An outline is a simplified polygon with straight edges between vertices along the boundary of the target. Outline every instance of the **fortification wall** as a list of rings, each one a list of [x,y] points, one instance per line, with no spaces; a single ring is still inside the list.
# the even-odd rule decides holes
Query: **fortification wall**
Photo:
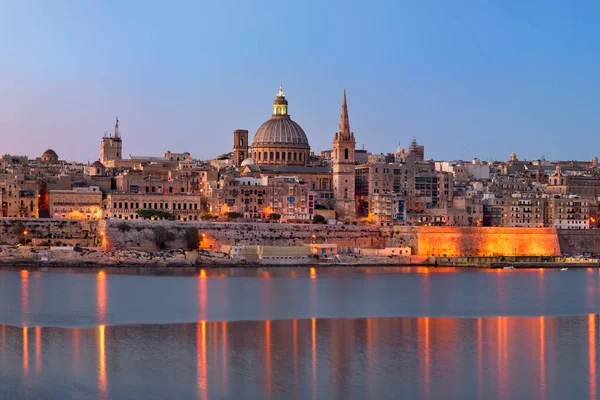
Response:
[[[600,254],[600,230],[596,229],[592,229],[588,230],[558,230],[558,235],[561,251],[564,253],[568,253],[572,254],[577,253],[583,253],[587,252],[596,254]]]
[[[406,239],[411,245],[414,241],[416,232],[417,250],[417,255],[442,256],[506,256],[545,255],[560,255],[561,250],[556,229],[552,228],[508,228],[486,227],[419,227],[406,229]],[[401,230],[394,235],[402,234]]]
[[[196,227],[202,238],[201,247],[218,249],[223,245],[298,246],[312,241],[334,243],[341,247],[385,247],[385,238],[378,227],[362,227],[350,225],[306,225],[250,223],[230,223],[147,221],[127,221],[105,220],[100,222],[100,231],[104,233],[102,240],[102,246],[107,250],[134,249],[149,251],[157,251],[156,240],[157,232],[166,230],[170,239],[167,244],[167,248],[184,248],[186,243],[184,237],[187,227]]]
[[[94,244],[96,236],[98,221],[89,221],[57,219],[14,218],[13,218],[0,218],[0,244],[12,244],[23,243],[25,236],[29,242],[50,242],[55,244],[59,242],[77,243],[83,246]],[[27,236],[23,233],[27,230]]]
[[[388,233],[387,247],[410,247],[415,254],[422,256],[482,256],[503,255],[507,256],[514,255],[560,255],[560,247],[556,230],[552,228],[509,228],[475,227],[394,227]]]

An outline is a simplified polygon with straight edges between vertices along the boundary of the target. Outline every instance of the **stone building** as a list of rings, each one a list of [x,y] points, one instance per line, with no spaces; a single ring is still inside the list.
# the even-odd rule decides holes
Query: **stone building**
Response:
[[[592,219],[595,215],[595,208],[597,203],[595,199],[587,198],[582,198],[572,195],[563,197],[555,196],[548,200],[548,210],[547,225],[556,227],[558,229],[590,229]]]
[[[121,135],[119,129],[119,121],[117,117],[115,125],[114,132],[112,135],[106,135],[102,138],[100,150],[100,162],[104,165],[110,167],[115,167],[118,161],[122,160],[122,140]]]
[[[99,187],[89,187],[87,188],[75,188],[71,190],[49,190],[49,214],[51,218],[66,219],[91,220],[102,219],[102,193]]]
[[[142,210],[151,210],[160,211],[174,215],[177,220],[186,221],[196,221],[200,220],[201,210],[201,197],[197,194],[175,193],[171,194],[157,193],[109,193],[104,201],[103,208],[103,219],[121,219],[125,220],[134,219],[141,219],[135,211]]]

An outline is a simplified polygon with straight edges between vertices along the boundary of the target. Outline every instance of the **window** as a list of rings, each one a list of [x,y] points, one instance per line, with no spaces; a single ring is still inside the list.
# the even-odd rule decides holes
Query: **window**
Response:
[[[344,150],[345,158],[347,161],[349,157],[349,152],[347,148]]]

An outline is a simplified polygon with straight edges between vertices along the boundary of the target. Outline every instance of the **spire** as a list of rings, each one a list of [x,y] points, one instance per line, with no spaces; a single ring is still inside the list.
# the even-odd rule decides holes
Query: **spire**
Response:
[[[344,89],[343,101],[342,106],[340,118],[339,129],[338,131],[340,136],[344,138],[347,138],[351,136],[351,132],[350,130],[348,112],[346,96],[346,90]]]
[[[285,95],[282,88],[282,85],[280,85],[280,87],[279,91],[277,95],[277,97],[284,98],[285,98]]]
[[[120,138],[119,125],[119,120],[117,116],[116,119],[114,134],[114,138],[116,139]]]

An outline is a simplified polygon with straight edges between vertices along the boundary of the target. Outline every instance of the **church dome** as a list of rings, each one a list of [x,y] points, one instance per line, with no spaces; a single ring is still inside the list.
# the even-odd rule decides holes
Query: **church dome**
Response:
[[[300,125],[293,121],[288,114],[288,103],[281,86],[279,92],[273,103],[273,112],[271,118],[260,126],[256,132],[251,147],[252,151],[251,155],[257,165],[290,165],[305,166],[309,160],[310,152],[310,146],[306,135]]]
[[[253,148],[258,145],[275,145],[282,144],[309,147],[307,136],[299,124],[288,118],[281,118],[277,116],[262,124],[257,131],[254,137],[252,146]]]
[[[52,149],[48,149],[41,155],[44,156],[50,157],[54,157],[58,158],[58,157],[57,153],[53,150]]]
[[[57,153],[53,150],[52,149],[48,149],[43,153],[41,157],[41,161],[46,162],[56,162],[58,161],[58,157]]]

